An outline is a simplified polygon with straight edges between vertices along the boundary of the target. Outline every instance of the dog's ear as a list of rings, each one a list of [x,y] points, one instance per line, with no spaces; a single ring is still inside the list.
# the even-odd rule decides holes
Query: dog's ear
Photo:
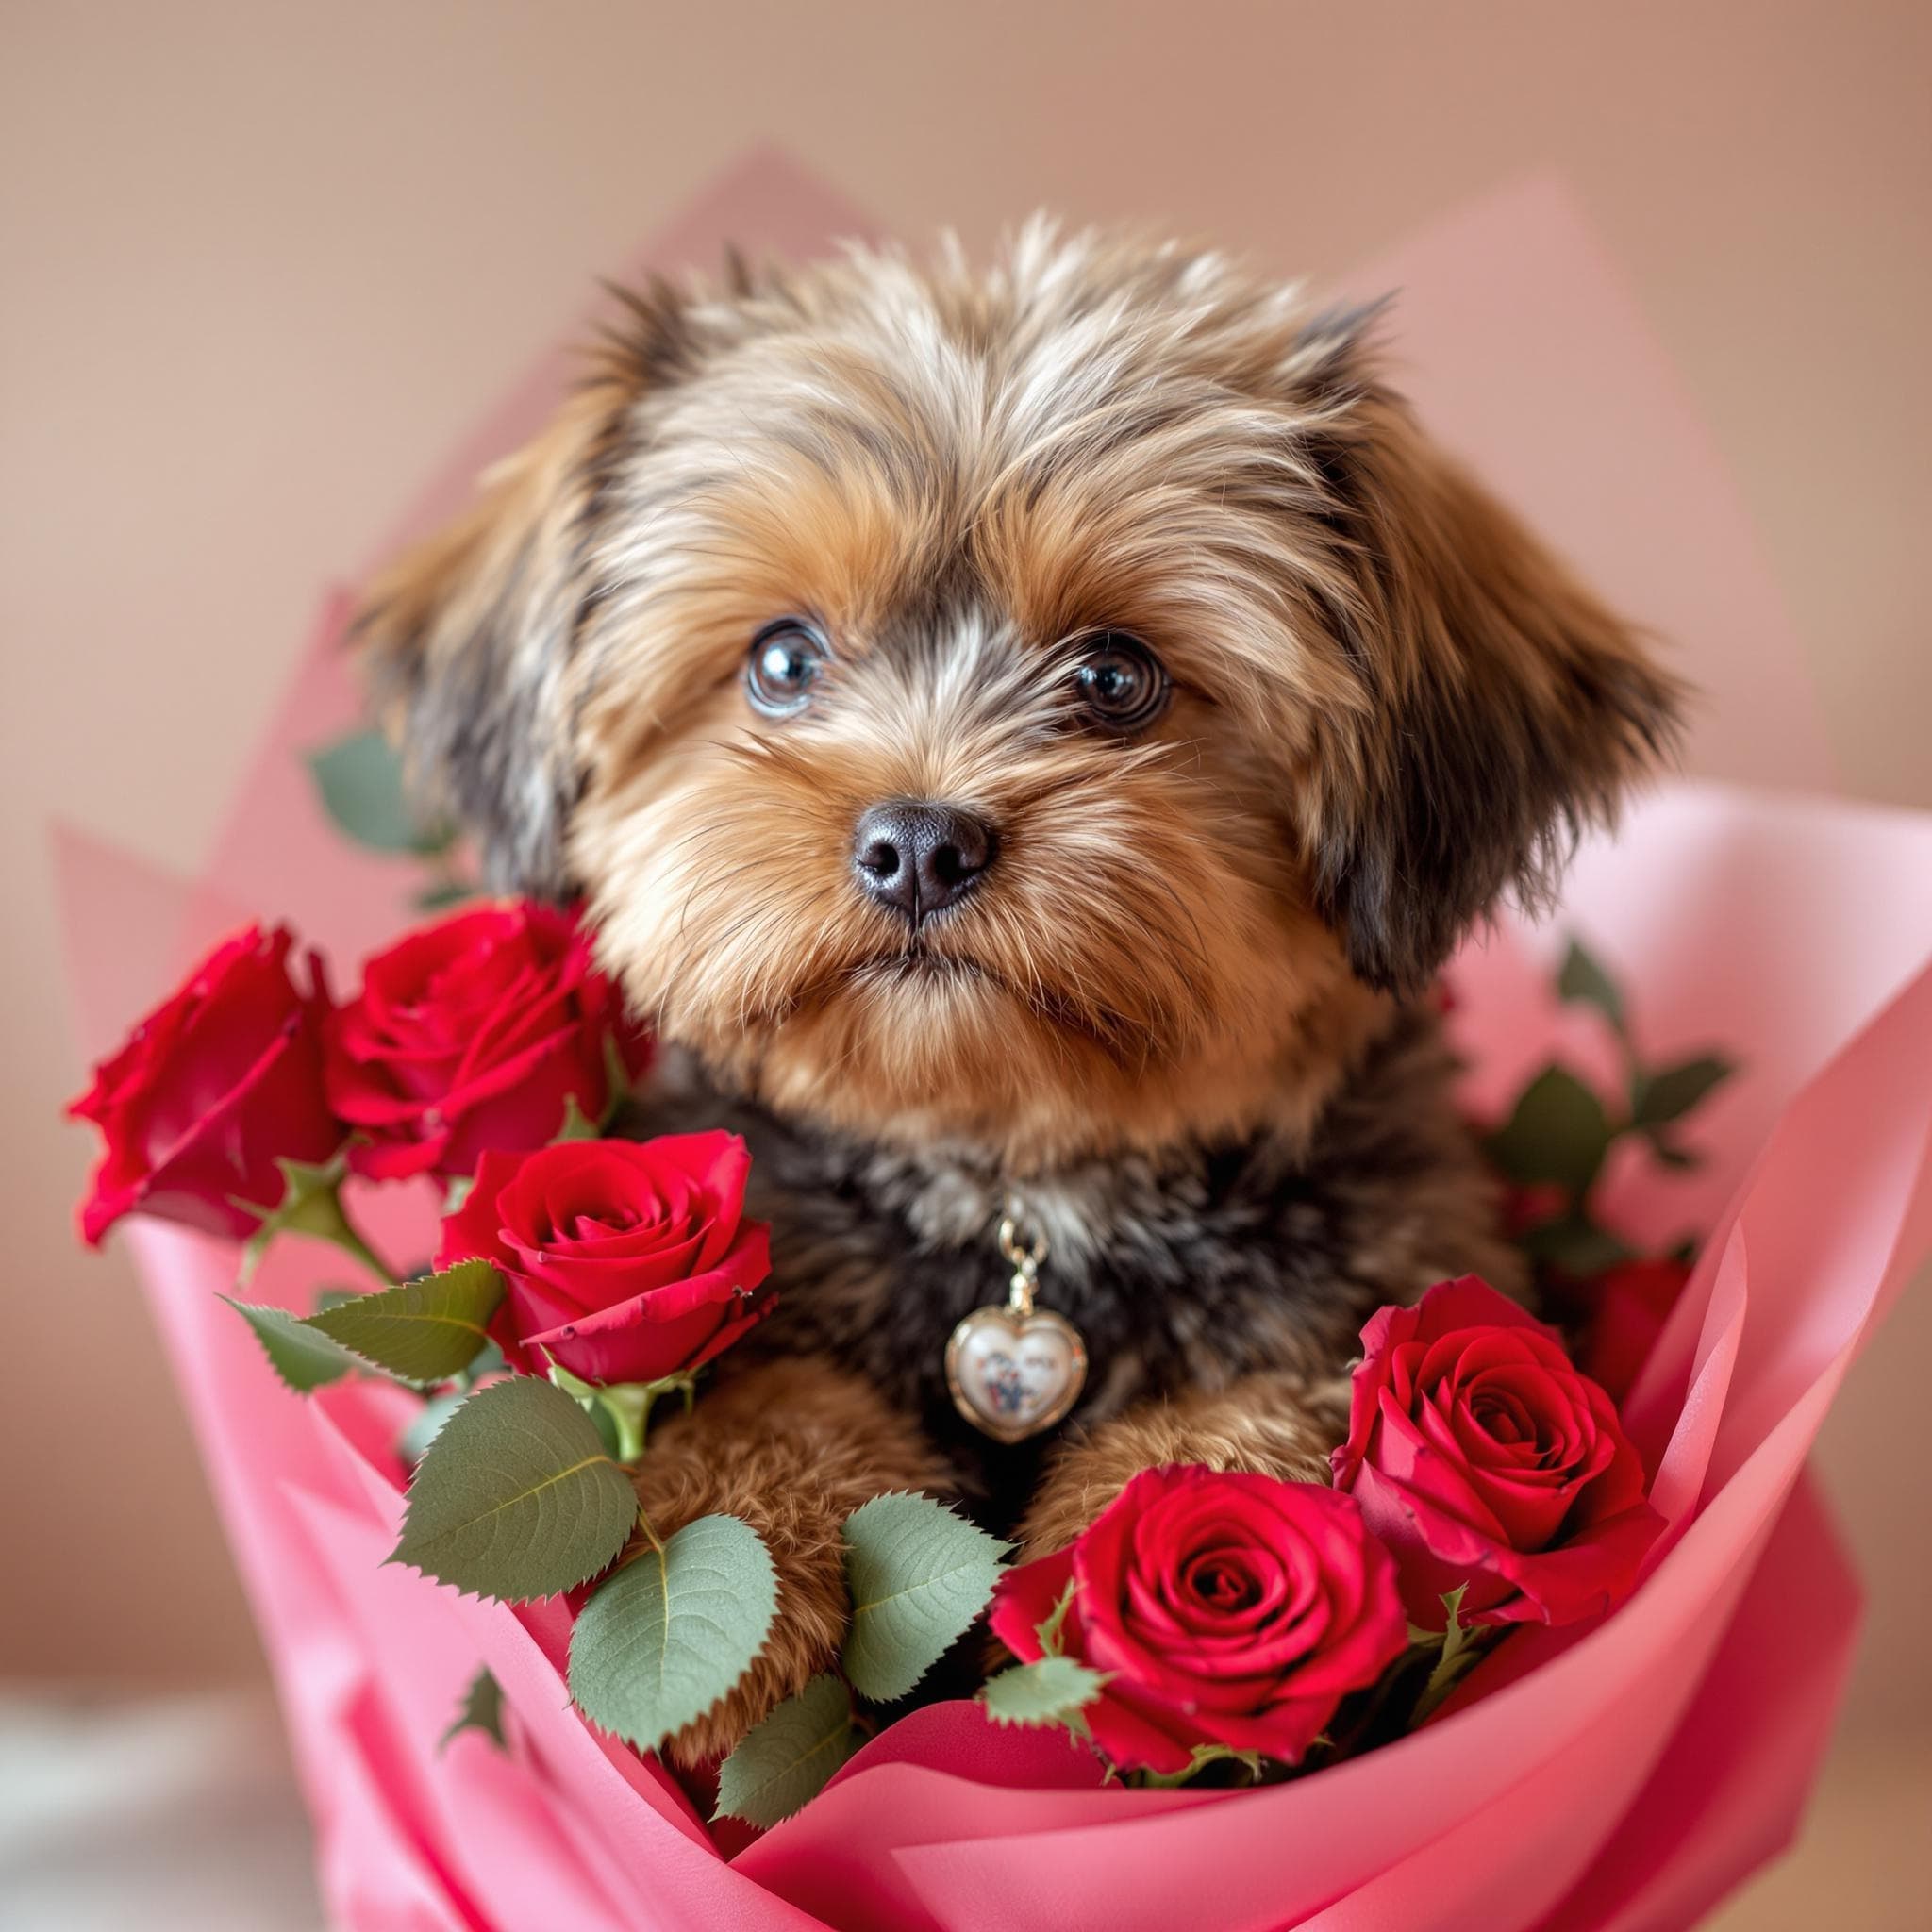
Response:
[[[1313,349],[1329,395],[1314,442],[1330,506],[1339,572],[1324,597],[1357,689],[1359,704],[1319,723],[1313,783],[1312,866],[1318,908],[1344,936],[1353,970],[1368,983],[1403,992],[1420,989],[1446,958],[1466,928],[1508,891],[1529,906],[1546,904],[1580,831],[1611,819],[1624,789],[1674,745],[1685,688],[1652,662],[1638,638],[1507,509],[1427,439],[1406,404],[1376,383],[1351,319]]]
[[[354,629],[378,716],[402,751],[412,789],[436,808],[452,813],[476,840],[492,888],[552,897],[565,895],[564,832],[580,780],[574,743],[574,660],[580,633],[599,596],[594,559],[603,500],[637,428],[641,399],[689,372],[697,354],[686,297],[658,282],[641,295],[613,291],[625,307],[580,384],[535,441],[484,475],[475,502],[453,524],[404,554],[370,587]]]

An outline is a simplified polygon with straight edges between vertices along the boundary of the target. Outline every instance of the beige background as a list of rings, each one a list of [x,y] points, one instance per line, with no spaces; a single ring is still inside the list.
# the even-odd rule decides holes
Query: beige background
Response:
[[[1924,622],[1932,498],[1930,8],[1920,4],[1408,5],[526,6],[8,3],[0,8],[0,895],[7,1098],[0,1124],[8,1255],[1,1504],[0,1674],[175,1683],[255,1676],[260,1662],[122,1256],[82,1259],[66,1230],[88,1145],[55,1118],[78,1078],[60,987],[44,834],[54,814],[182,869],[195,864],[305,632],[320,582],[363,559],[439,456],[635,244],[748,143],[774,138],[904,236],[952,223],[974,245],[1032,206],[1205,230],[1289,269],[1333,275],[1498,182],[1546,166],[1566,178],[1637,291],[1732,468],[1803,636],[1846,791],[1932,809],[1932,664]],[[1923,1834],[1932,1747],[1924,1379],[1932,1357],[1932,1291],[1904,1307],[1851,1383],[1824,1441],[1823,1465],[1874,1591],[1869,1638],[1811,1851],[1738,1907],[1740,1924],[1804,1924],[1808,1882],[1845,1924],[1877,1927],[1932,1890]]]

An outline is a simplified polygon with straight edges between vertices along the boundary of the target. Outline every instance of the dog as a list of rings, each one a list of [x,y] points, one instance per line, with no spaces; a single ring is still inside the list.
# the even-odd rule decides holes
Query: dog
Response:
[[[475,507],[374,586],[358,629],[375,696],[419,784],[471,829],[496,889],[583,901],[602,960],[665,1046],[624,1132],[734,1127],[754,1152],[751,1211],[772,1223],[777,1312],[719,1369],[696,1411],[655,1434],[637,1483],[658,1532],[724,1510],[758,1527],[780,1573],[778,1623],[753,1673],[670,1747],[681,1764],[714,1757],[835,1657],[847,1614],[839,1525],[856,1506],[891,1490],[948,1494],[1034,1555],[1064,1545],[1143,1467],[1186,1460],[1324,1481],[1364,1318],[1460,1274],[1526,1293],[1481,1157],[1456,1108],[1431,988],[1452,948],[1506,894],[1545,903],[1574,841],[1674,746],[1685,694],[1639,638],[1428,438],[1385,375],[1378,308],[1322,308],[1215,252],[1033,222],[982,272],[948,244],[927,261],[884,248],[632,292],[551,425],[486,478]],[[1049,1318],[974,1346],[979,1409],[961,1400],[955,1326],[1005,1301],[1016,1271]],[[1071,1413],[1014,1441],[996,1411],[1025,1408],[1040,1363]]]

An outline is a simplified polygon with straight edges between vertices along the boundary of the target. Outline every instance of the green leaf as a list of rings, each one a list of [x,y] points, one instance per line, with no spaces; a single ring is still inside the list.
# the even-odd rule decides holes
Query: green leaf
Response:
[[[441,1426],[411,1480],[401,1541],[390,1558],[465,1591],[511,1603],[553,1595],[592,1578],[619,1555],[638,1517],[630,1477],[607,1455],[593,1424],[572,1399],[541,1379],[518,1375],[470,1394]]]
[[[1682,1118],[1736,1071],[1734,1063],[1719,1056],[1699,1056],[1657,1072],[1639,1074],[1632,1083],[1632,1124],[1645,1129],[1664,1125]]]
[[[438,1394],[427,1399],[404,1431],[397,1443],[397,1456],[412,1469],[421,1462],[442,1427],[466,1398],[466,1392]]]
[[[407,796],[400,761],[381,731],[369,729],[356,732],[309,756],[308,763],[325,808],[335,826],[357,843],[383,852],[434,856],[447,849],[454,841],[453,827],[425,825]]]
[[[1551,1065],[1523,1093],[1508,1123],[1488,1141],[1489,1152],[1507,1176],[1522,1185],[1557,1183],[1580,1197],[1595,1177],[1612,1139],[1603,1104],[1590,1088],[1561,1066]]]
[[[854,1512],[843,1524],[847,1574],[855,1609],[842,1657],[846,1673],[858,1693],[878,1702],[891,1702],[908,1693],[976,1616],[990,1597],[1004,1556],[1012,1548],[930,1499],[917,1494],[894,1493],[874,1498]]]
[[[503,1698],[500,1685],[487,1667],[481,1667],[468,1687],[458,1715],[439,1740],[439,1755],[463,1731],[473,1729],[482,1732],[501,1750],[506,1747],[503,1721]]]
[[[298,1318],[279,1307],[247,1304],[224,1294],[220,1297],[250,1324],[279,1378],[291,1389],[304,1393],[338,1380],[357,1365],[353,1357],[325,1336],[316,1333]]]
[[[1578,1279],[1591,1279],[1632,1257],[1633,1251],[1618,1237],[1582,1216],[1569,1216],[1534,1227],[1521,1238],[1520,1245],[1537,1261],[1551,1265]]]
[[[645,1548],[601,1585],[585,1606],[572,1634],[569,1661],[570,1695],[590,1721],[644,1751],[654,1751],[669,1737],[705,1713],[732,1689],[758,1657],[776,1610],[776,1578],[770,1556],[755,1530],[736,1517],[713,1514],[686,1524],[659,1547]],[[588,1431],[592,1425],[571,1405]]]
[[[997,1673],[983,1686],[978,1697],[989,1717],[998,1724],[1036,1727],[1053,1724],[1069,1725],[1100,1693],[1108,1678],[1085,1665],[1063,1656],[1050,1656]]]
[[[1621,991],[1597,960],[1578,942],[1572,939],[1557,976],[1557,992],[1562,1001],[1589,1004],[1601,1011],[1621,1039],[1625,1034],[1625,1013]]]
[[[852,1755],[857,1746],[849,1690],[835,1674],[814,1676],[798,1694],[784,1702],[744,1738],[720,1767],[718,1799],[713,1818],[733,1817],[767,1828],[802,1808]]]
[[[443,1219],[455,1213],[463,1206],[475,1185],[475,1175],[458,1175],[449,1178],[439,1212]]]
[[[436,1274],[318,1312],[307,1324],[400,1378],[424,1385],[442,1382],[464,1371],[490,1341],[486,1324],[505,1293],[502,1276],[490,1262],[472,1258]]]
[[[562,1122],[551,1144],[601,1139],[601,1127],[585,1114],[575,1091],[566,1094]]]

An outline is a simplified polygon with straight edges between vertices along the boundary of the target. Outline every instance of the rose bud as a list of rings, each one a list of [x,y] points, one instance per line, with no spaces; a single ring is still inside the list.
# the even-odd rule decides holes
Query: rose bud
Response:
[[[93,1246],[125,1213],[142,1212],[221,1235],[243,1239],[258,1227],[261,1216],[251,1209],[277,1206],[285,1187],[276,1158],[319,1164],[333,1156],[344,1134],[326,1103],[322,1074],[321,1028],[328,1002],[316,959],[308,959],[308,991],[298,988],[290,968],[292,936],[285,926],[266,932],[258,924],[223,942],[194,968],[179,990],[136,1026],[121,1050],[95,1069],[94,1085],[67,1110],[99,1126],[106,1147],[80,1211],[81,1235]]]
[[[1204,1744],[1294,1762],[1324,1729],[1344,1695],[1372,1685],[1405,1650],[1408,1639],[1391,1557],[1370,1535],[1355,1504],[1322,1486],[1186,1465],[1141,1472],[1069,1549],[1009,1571],[997,1587],[990,1620],[994,1633],[1024,1662],[1044,1654],[1036,1628],[1053,1613],[1070,1581],[1077,1587],[1059,1630],[1059,1650],[1111,1678],[1082,1712],[1096,1744],[1120,1767],[1177,1773]]]
[[[362,991],[333,1016],[327,1030],[326,1081],[332,1104],[363,1138],[349,1152],[352,1168],[374,1178],[470,1175],[486,1149],[515,1151],[541,1146],[558,1136],[572,1096],[588,1120],[600,1120],[610,1099],[609,1042],[614,1041],[633,1076],[649,1062],[648,1041],[625,1024],[617,991],[592,965],[589,937],[569,912],[523,901],[470,910],[412,933],[365,964]]]
[[[508,1294],[494,1327],[508,1357],[519,1369],[542,1374],[552,1362],[592,1383],[646,1382],[696,1369],[721,1354],[769,1313],[769,1229],[741,1217],[750,1158],[741,1140],[723,1131],[636,1141],[570,1141],[523,1156],[485,1153],[469,1197],[444,1223],[437,1267],[476,1257],[492,1262],[505,1277]]]
[[[1365,1359],[1354,1374],[1348,1439],[1333,1457],[1336,1486],[1357,1500],[1369,1525],[1395,1553],[1408,1617],[1421,1627],[1444,1627],[1442,1595],[1467,1584],[1460,1613],[1463,1623],[1569,1623],[1607,1609],[1628,1593],[1662,1522],[1647,1504],[1645,1473],[1607,1391],[1574,1366],[1555,1332],[1475,1276],[1437,1285],[1413,1307],[1384,1307],[1362,1330]]]

